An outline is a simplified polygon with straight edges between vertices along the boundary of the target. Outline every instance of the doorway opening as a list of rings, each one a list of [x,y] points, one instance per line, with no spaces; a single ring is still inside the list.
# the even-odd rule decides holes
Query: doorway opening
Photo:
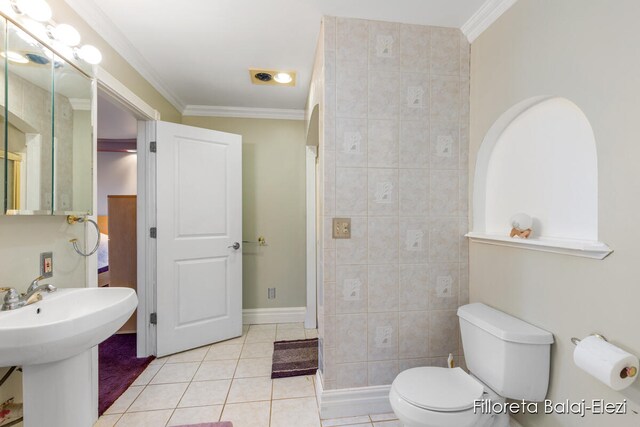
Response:
[[[97,110],[97,154],[96,161],[97,189],[97,220],[100,229],[101,237],[98,253],[98,287],[127,287],[138,291],[137,276],[137,187],[138,165],[137,146],[138,120],[135,113],[118,102],[102,91],[98,91]],[[99,411],[100,416],[131,385],[151,361],[153,357],[137,358],[137,308],[127,322],[111,337],[100,344],[98,357]]]

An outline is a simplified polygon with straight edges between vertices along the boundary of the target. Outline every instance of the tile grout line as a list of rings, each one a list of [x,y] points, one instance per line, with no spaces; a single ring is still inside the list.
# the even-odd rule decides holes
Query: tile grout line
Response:
[[[221,420],[225,409],[227,405],[227,401],[232,387],[235,379],[235,377],[244,349],[251,327],[250,324],[242,343],[242,347],[239,355],[237,361],[231,381],[229,385],[229,389],[227,391],[218,420],[219,421]],[[244,330],[242,334],[244,336]],[[243,327],[244,329],[244,324]]]

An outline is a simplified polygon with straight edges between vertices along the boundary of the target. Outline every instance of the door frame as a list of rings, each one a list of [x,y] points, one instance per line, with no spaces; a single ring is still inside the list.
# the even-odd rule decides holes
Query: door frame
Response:
[[[306,254],[306,313],[304,323],[304,327],[308,329],[313,329],[317,328],[317,299],[316,290],[317,286],[316,279],[317,225],[316,202],[316,169],[317,147],[308,145],[306,147]]]
[[[93,215],[88,217],[97,221],[97,135],[97,124],[98,114],[97,110],[98,92],[104,93],[140,120],[160,120],[160,113],[145,102],[127,87],[101,67],[94,66],[94,79],[92,83],[92,90],[91,121],[93,130],[92,137],[92,188],[93,194],[92,207]],[[153,307],[153,297],[152,292],[147,292],[146,281],[146,273],[140,276],[140,272],[146,269],[155,255],[147,251],[146,238],[140,241],[140,221],[137,225],[138,233],[137,255],[138,283],[145,285],[137,287],[139,300],[138,309],[138,333],[142,332],[142,339],[143,345],[137,348],[138,358],[145,354],[151,340],[146,324],[140,329],[141,319],[148,319],[149,307]],[[138,142],[137,180],[138,192],[137,216],[139,221],[151,212],[155,215],[154,207],[149,205],[146,201],[147,159],[140,161],[140,152],[144,151]],[[98,408],[98,345],[92,349],[91,361],[92,371],[91,375],[93,412],[97,420]],[[86,287],[98,287],[97,268],[97,253],[86,258]],[[85,247],[95,244],[94,230],[85,221],[84,226],[84,241]]]
[[[137,274],[138,313],[137,328],[138,337],[137,357],[145,357],[155,352],[155,331],[148,322],[150,313],[155,309],[154,281],[155,275],[155,244],[146,232],[151,218],[155,221],[155,199],[151,200],[154,194],[151,187],[155,182],[155,164],[149,156],[148,145],[145,141],[140,139],[140,129],[148,120],[160,120],[161,114],[153,108],[117,79],[101,67],[97,66],[94,69],[94,92],[92,109],[93,141],[93,164],[97,165],[97,96],[98,92],[106,95],[138,119],[137,168]],[[97,287],[97,255],[87,258],[87,287]],[[93,212],[92,219],[97,220],[97,168],[93,167]],[[93,242],[93,230],[86,227],[84,239]],[[97,349],[94,369],[95,381],[97,386]]]

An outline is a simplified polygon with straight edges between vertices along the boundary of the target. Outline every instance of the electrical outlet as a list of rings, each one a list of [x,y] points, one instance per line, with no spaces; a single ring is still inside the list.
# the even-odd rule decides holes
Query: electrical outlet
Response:
[[[351,218],[333,218],[332,229],[332,235],[334,239],[351,239]]]
[[[53,276],[53,256],[52,252],[40,253],[40,275],[45,278],[49,278]]]
[[[276,297],[276,289],[275,287],[273,288],[268,288],[268,299],[275,299]]]

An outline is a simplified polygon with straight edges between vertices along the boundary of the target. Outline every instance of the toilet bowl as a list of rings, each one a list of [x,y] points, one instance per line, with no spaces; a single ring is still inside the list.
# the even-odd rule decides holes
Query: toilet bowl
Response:
[[[545,398],[548,387],[550,360],[550,347],[554,340],[550,333],[485,305],[477,303],[459,307],[458,313],[465,358],[470,374],[459,368],[421,367],[409,369],[400,373],[393,381],[389,396],[391,407],[404,427],[509,427],[509,417],[508,413],[482,413],[497,403],[503,404],[507,398],[519,400],[540,401]]]
[[[404,371],[397,376],[392,385],[389,398],[393,410],[404,427],[475,427],[492,425],[491,415],[482,414],[477,403],[489,397],[483,384],[459,368],[421,367]]]

